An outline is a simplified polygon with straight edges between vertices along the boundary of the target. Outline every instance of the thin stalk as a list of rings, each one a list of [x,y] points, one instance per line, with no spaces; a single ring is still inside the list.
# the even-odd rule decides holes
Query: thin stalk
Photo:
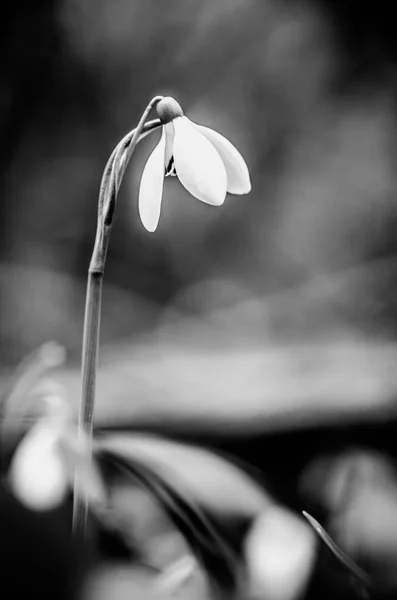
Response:
[[[301,511],[303,515],[332,553],[344,567],[347,571],[356,577],[359,582],[367,588],[371,587],[371,581],[367,573],[358,566],[335,542],[315,518],[305,511]]]
[[[124,137],[114,150],[106,165],[102,179],[99,195],[97,229],[94,247],[88,273],[83,338],[82,363],[82,389],[78,426],[79,438],[85,438],[90,460],[92,452],[92,444],[96,381],[98,358],[103,277],[118,191],[128,163],[138,142],[161,125],[159,118],[146,123],[149,113],[163,97],[159,96],[152,99],[145,110],[136,128]],[[78,470],[77,469],[74,488],[73,529],[74,534],[78,540],[84,540],[86,531],[89,503],[89,499],[83,491]]]

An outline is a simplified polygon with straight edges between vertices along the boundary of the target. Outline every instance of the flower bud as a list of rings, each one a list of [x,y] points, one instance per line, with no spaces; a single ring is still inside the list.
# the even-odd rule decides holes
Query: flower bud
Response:
[[[176,118],[184,116],[183,110],[179,104],[174,98],[170,97],[164,97],[157,105],[156,109],[159,117],[162,123],[166,124],[170,122]]]

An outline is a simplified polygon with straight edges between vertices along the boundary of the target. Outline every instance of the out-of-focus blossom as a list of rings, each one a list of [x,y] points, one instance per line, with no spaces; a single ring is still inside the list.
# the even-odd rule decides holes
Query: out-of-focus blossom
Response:
[[[273,506],[264,512],[255,522],[246,540],[245,548],[248,574],[248,581],[252,597],[257,598],[270,598],[274,600],[294,600],[301,597],[309,578],[314,563],[316,544],[315,534],[302,519],[296,516],[290,511],[279,506]]]
[[[41,511],[52,510],[63,503],[72,486],[76,468],[84,469],[84,484],[87,492],[93,500],[100,501],[104,496],[101,480],[96,470],[95,466],[86,461],[86,454],[84,444],[78,443],[75,427],[72,421],[70,406],[62,394],[53,393],[44,398],[45,408],[44,413],[27,433],[18,446],[15,452],[9,469],[8,478],[11,489],[16,498],[23,504],[32,510]]]
[[[59,451],[59,442],[68,424],[69,418],[67,407],[61,396],[55,395],[45,398],[46,410],[44,415],[36,422],[17,447],[10,467],[9,476],[10,485],[15,496],[25,505],[35,510],[48,510],[60,504],[66,495],[69,483],[67,468]]]
[[[158,114],[163,123],[161,138],[145,165],[140,185],[139,196],[139,211],[142,222],[147,230],[153,232],[157,227],[160,215],[164,176],[175,175],[191,195],[206,203],[216,206],[222,205],[228,192],[234,194],[247,194],[251,188],[250,178],[247,166],[239,151],[223,136],[211,129],[195,124],[185,116],[179,104],[173,99],[167,97],[160,101],[157,107]]]

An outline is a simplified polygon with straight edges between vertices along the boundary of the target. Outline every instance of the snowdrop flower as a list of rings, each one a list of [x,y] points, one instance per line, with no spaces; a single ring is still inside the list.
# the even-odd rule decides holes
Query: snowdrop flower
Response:
[[[191,195],[204,202],[216,206],[222,205],[228,192],[234,194],[247,194],[251,188],[250,177],[246,163],[236,148],[223,136],[211,129],[195,124],[185,116],[179,104],[172,97],[165,97],[157,104],[157,112],[163,124],[161,138],[145,165],[140,185],[139,196],[139,211],[142,222],[146,229],[151,232],[156,230],[160,215],[164,176],[176,176]]]
[[[250,588],[250,598],[270,598],[274,600],[296,600],[302,596],[311,574],[315,560],[317,541],[314,533],[302,519],[294,514],[289,510],[280,506],[275,505],[265,510],[255,521],[245,541],[245,553],[247,564],[248,584]]]
[[[100,502],[104,496],[102,484],[97,471],[93,465],[85,465],[86,454],[83,446],[78,444],[70,406],[58,390],[54,389],[43,398],[45,409],[44,413],[26,434],[15,451],[8,474],[9,485],[14,495],[22,504],[35,511],[45,511],[53,509],[62,504],[71,490],[77,465],[86,466],[84,486],[94,501]]]
[[[69,419],[69,415],[65,403],[60,395],[55,393],[44,398],[45,406],[45,413],[26,434],[18,446],[14,454],[9,473],[9,480],[12,491],[21,503],[34,510],[48,510],[60,504],[65,497],[69,486],[69,479],[67,470],[58,448],[58,444]]]

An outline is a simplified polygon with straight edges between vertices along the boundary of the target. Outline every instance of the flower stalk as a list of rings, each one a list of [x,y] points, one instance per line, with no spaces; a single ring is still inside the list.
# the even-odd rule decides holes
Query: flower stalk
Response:
[[[96,237],[88,275],[83,341],[82,364],[82,392],[79,419],[79,436],[86,444],[89,460],[92,454],[93,425],[100,325],[102,286],[107,253],[118,192],[127,166],[137,144],[142,138],[161,126],[161,139],[149,157],[141,178],[138,202],[139,213],[144,227],[152,233],[157,227],[160,214],[164,176],[177,175],[182,184],[191,195],[204,202],[216,206],[223,204],[227,192],[235,194],[247,194],[251,188],[250,176],[244,159],[232,143],[215,131],[195,124],[185,117],[182,108],[173,98],[158,96],[151,100],[141,117],[138,126],[121,140],[110,157],[104,171],[100,188]],[[84,538],[88,513],[88,499],[82,490],[86,489],[82,477],[82,471],[77,469],[74,491],[73,529],[79,540]],[[146,122],[150,112],[155,106],[159,119]]]
[[[161,125],[161,121],[157,119],[146,122],[151,111],[163,97],[157,96],[151,100],[141,117],[137,127],[125,136],[116,147],[109,159],[104,171],[99,193],[97,227],[96,236],[88,273],[83,338],[82,363],[82,385],[80,409],[78,425],[79,435],[87,440],[92,446],[93,426],[100,327],[102,288],[107,253],[111,232],[117,196],[126,168],[138,142]],[[80,482],[81,473],[77,469],[74,488],[73,529],[74,534],[79,540],[83,540],[85,536],[89,502]],[[88,449],[90,456],[92,451],[91,445]]]

